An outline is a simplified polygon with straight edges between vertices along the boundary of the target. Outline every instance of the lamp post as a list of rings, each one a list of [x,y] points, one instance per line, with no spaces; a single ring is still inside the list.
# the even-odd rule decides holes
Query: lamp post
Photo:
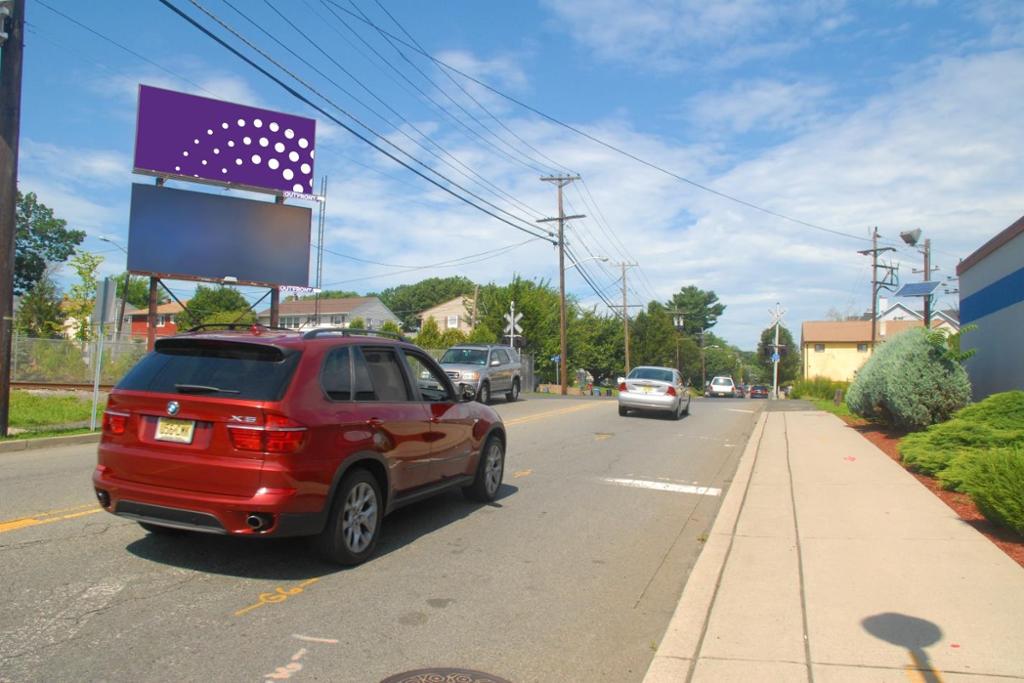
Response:
[[[122,285],[122,294],[119,305],[119,313],[115,330],[115,339],[119,342],[121,336],[125,311],[125,304],[128,292],[131,277],[127,267],[127,260],[128,252],[121,244],[105,236],[99,236],[98,239],[116,247],[125,253],[126,257],[126,268]]]
[[[680,350],[680,343],[681,335],[684,329],[684,314],[677,309],[673,311],[673,322],[676,333],[676,369],[681,373]]]
[[[923,248],[918,250],[923,256],[924,261],[922,270],[912,269],[912,273],[923,273],[923,282],[929,282],[932,271],[939,269],[931,267],[931,250],[930,239],[926,238],[923,243]],[[901,232],[900,237],[909,246],[914,247],[920,238],[922,232],[920,228],[912,230]],[[926,329],[930,328],[932,294],[928,293],[923,297],[924,313],[924,324]]]

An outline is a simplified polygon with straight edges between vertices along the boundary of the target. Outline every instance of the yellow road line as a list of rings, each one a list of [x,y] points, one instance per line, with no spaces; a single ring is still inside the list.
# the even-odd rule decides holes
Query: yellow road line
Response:
[[[538,420],[580,411],[593,408],[604,404],[600,402],[588,402],[583,404],[564,409],[545,412],[514,419],[505,422],[505,426],[510,426],[522,424]]]
[[[0,522],[0,533],[61,521],[73,519],[101,512],[104,510],[92,504],[87,506],[80,506],[76,508],[67,508],[66,510],[79,510],[65,514],[57,514],[65,510],[40,513],[33,516]]]
[[[281,603],[292,597],[302,593],[309,586],[318,582],[320,578],[312,578],[303,582],[292,588],[286,588],[282,586],[276,587],[273,591],[260,593],[258,602],[241,609],[234,612],[234,616],[239,617],[265,605]]]
[[[532,469],[525,469],[527,470],[518,471],[513,474],[513,478],[519,478],[523,477],[528,476],[532,473]]]

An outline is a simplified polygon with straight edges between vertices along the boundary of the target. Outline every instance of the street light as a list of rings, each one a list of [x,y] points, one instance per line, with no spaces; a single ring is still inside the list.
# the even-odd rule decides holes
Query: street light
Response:
[[[128,293],[131,275],[128,270],[127,261],[128,252],[121,244],[105,236],[98,236],[99,240],[110,244],[116,247],[125,253],[126,257],[126,268],[122,284],[122,289],[119,307],[119,313],[115,331],[115,337],[119,342],[122,332],[123,323],[125,312],[125,304]]]
[[[925,238],[923,248],[918,250],[924,257],[924,268],[920,271],[913,269],[914,273],[923,273],[923,280],[929,283],[932,270],[938,270],[938,268],[932,268],[930,254],[931,250],[930,239]],[[900,232],[900,237],[906,244],[912,247],[916,245],[922,234],[922,230],[918,228],[913,230]],[[930,328],[932,294],[927,294],[923,296],[924,312],[924,322],[926,330]]]
[[[608,262],[609,258],[605,256],[590,256],[574,262],[570,265],[565,268],[566,271],[578,266],[581,264],[591,260],[598,260],[604,262]]]

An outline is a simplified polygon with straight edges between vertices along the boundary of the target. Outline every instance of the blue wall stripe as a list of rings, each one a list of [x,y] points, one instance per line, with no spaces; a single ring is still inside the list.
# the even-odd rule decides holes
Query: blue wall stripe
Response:
[[[1024,300],[1024,267],[989,285],[962,300],[960,311],[961,324],[967,324]]]

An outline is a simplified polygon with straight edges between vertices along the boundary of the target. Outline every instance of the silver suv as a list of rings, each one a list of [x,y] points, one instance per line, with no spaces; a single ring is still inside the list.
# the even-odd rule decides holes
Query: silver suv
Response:
[[[482,403],[488,403],[494,394],[503,393],[508,401],[515,401],[519,396],[522,384],[522,367],[520,357],[516,350],[509,346],[478,344],[464,344],[449,348],[439,361],[442,368],[455,384],[472,386],[476,391],[477,400]]]

